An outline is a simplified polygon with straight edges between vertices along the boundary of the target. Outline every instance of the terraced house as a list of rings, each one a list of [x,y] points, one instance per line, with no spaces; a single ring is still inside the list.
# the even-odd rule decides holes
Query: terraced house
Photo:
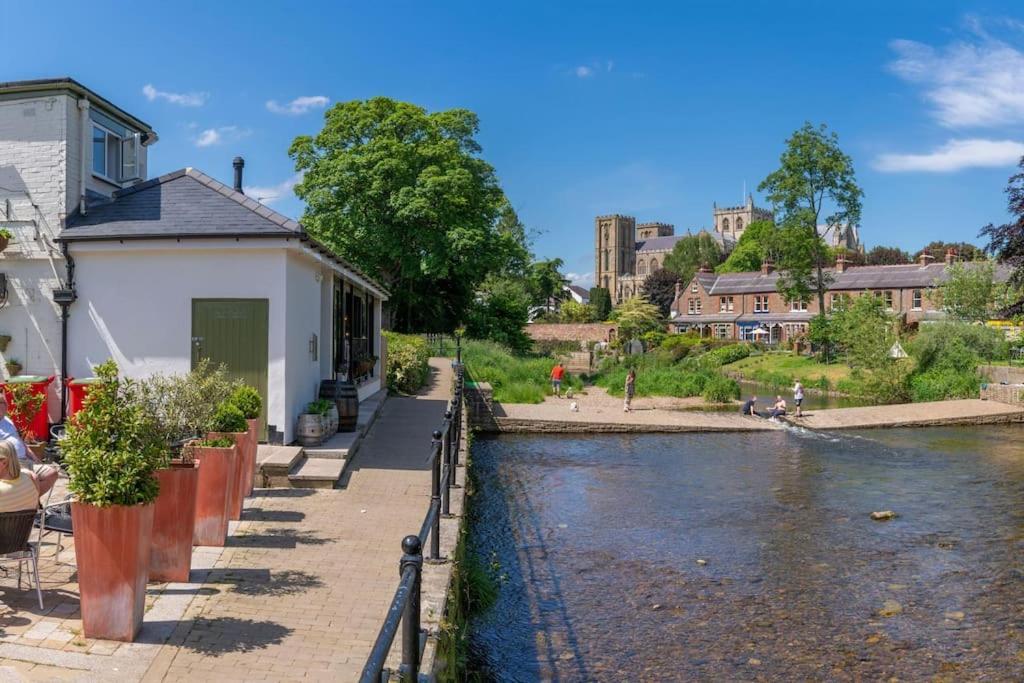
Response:
[[[202,358],[212,359],[259,390],[264,397],[266,434],[269,439],[291,442],[297,417],[316,394],[321,379],[349,378],[358,385],[360,400],[380,390],[383,349],[380,334],[385,289],[308,234],[303,226],[243,194],[243,160],[235,158],[232,186],[190,167],[149,179],[147,155],[159,138],[150,125],[70,78],[0,83],[0,226],[11,233],[10,244],[0,250],[0,333],[11,337],[2,359],[18,361],[24,371],[49,379],[49,421],[63,420],[65,379],[90,375],[94,366],[112,357],[126,376],[186,372]]]
[[[805,335],[810,320],[819,313],[817,297],[813,296],[807,301],[785,301],[777,290],[779,274],[767,261],[759,272],[717,274],[702,268],[688,284],[678,283],[670,314],[672,327],[678,332],[696,331],[699,335],[723,339],[749,340],[775,344]],[[840,297],[871,295],[881,298],[887,309],[897,314],[909,325],[942,317],[927,294],[946,277],[947,268],[956,261],[956,254],[948,252],[944,262],[935,262],[929,254],[922,254],[915,264],[878,266],[851,266],[840,256],[834,268],[827,269],[832,281],[826,296],[826,306],[831,308]]]

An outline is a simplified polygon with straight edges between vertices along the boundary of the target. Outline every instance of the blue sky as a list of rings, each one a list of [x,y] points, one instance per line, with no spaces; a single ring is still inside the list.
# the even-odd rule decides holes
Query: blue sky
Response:
[[[318,131],[326,104],[384,94],[435,109],[466,107],[480,114],[483,154],[496,168],[506,193],[536,235],[537,255],[561,257],[580,280],[593,270],[592,229],[595,214],[620,213],[674,223],[678,232],[710,225],[712,202],[735,204],[775,167],[785,138],[806,120],[829,123],[852,158],[865,194],[861,239],[868,245],[893,244],[912,250],[933,239],[974,240],[980,225],[1006,218],[1003,188],[1024,148],[1024,7],[1012,2],[929,2],[427,3],[190,3],[34,3],[0,0],[1,81],[70,75],[156,127],[161,139],[151,150],[151,175],[190,165],[229,181],[233,155],[245,155],[249,191],[288,215],[299,216],[303,208],[290,192],[295,172],[285,151],[295,135]]]

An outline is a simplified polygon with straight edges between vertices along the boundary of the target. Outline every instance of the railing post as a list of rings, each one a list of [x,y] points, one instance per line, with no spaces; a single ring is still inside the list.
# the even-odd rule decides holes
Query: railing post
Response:
[[[441,492],[441,513],[443,517],[450,517],[450,488],[453,482],[454,473],[451,464],[450,456],[452,444],[452,413],[449,409],[444,416],[445,419],[444,423],[445,427],[442,441],[441,460],[444,466],[445,475]]]
[[[440,507],[440,486],[442,433],[436,429],[432,435],[432,466],[431,489],[431,509]],[[430,560],[435,561],[440,559],[440,548],[439,544],[440,528],[440,514],[435,514],[432,526],[430,544]]]
[[[456,362],[461,365],[461,335],[456,334]]]
[[[450,488],[462,488],[456,482],[457,452],[459,445],[459,440],[460,432],[458,426],[458,419],[457,402],[454,397],[449,405],[449,410],[445,413],[448,420],[449,428],[448,458],[447,460],[449,472],[449,484]]]
[[[402,660],[400,676],[403,683],[415,683],[418,679],[420,664],[420,625],[421,581],[423,560],[421,543],[417,535],[408,535],[402,541],[403,556],[400,562],[399,575],[402,576],[407,567],[414,567],[415,576],[405,608],[402,621]]]
[[[461,447],[463,408],[463,385],[461,372],[460,368],[455,394],[455,436],[456,444],[453,450],[453,463],[456,468],[459,462],[459,452]]]

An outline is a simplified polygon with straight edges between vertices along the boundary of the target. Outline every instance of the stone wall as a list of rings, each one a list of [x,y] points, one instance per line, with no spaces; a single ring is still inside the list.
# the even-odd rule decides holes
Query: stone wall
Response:
[[[981,400],[988,400],[997,401],[1008,404],[1024,406],[1024,384],[987,384],[982,387],[980,394]]]
[[[532,339],[537,340],[573,341],[590,342],[608,341],[613,338],[616,331],[616,325],[601,323],[570,324],[555,323],[534,323],[526,326],[526,332]]]
[[[1024,368],[1016,368],[1005,366],[981,365],[978,368],[980,373],[992,382],[996,383],[1015,384],[1024,384]]]

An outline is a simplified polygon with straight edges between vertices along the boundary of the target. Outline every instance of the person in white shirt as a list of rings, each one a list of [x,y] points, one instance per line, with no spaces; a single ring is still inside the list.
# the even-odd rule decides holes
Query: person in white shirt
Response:
[[[22,468],[33,474],[41,495],[50,490],[56,482],[60,471],[55,467],[41,462],[29,451],[21,438],[15,425],[8,414],[8,405],[6,397],[0,391],[0,441],[8,443],[12,446]]]
[[[793,391],[794,391],[794,401],[796,408],[795,416],[799,418],[802,416],[802,402],[804,398],[804,390],[800,382],[796,381]]]
[[[0,441],[0,512],[12,512],[24,510],[34,510],[38,507],[41,494],[38,488],[38,484],[32,473],[22,470],[16,454],[16,450],[10,441]]]

